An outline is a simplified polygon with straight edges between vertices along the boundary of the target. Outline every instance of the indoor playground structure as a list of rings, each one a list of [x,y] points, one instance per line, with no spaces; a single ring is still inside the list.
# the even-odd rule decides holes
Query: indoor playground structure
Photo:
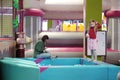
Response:
[[[0,0],[0,80],[120,80],[120,39],[119,35],[120,27],[120,0]],[[46,52],[49,52],[51,57],[47,58],[33,58],[36,43],[45,35],[49,36],[49,38],[45,44],[45,48]],[[97,59],[93,60],[92,57],[92,51],[95,51],[88,48],[89,41],[91,35],[97,41],[96,45],[97,45],[96,51],[97,55]],[[93,20],[95,21],[95,25],[89,24]],[[92,32],[94,32],[90,35],[86,34]],[[99,24],[100,28],[97,28]],[[88,30],[91,28],[92,31]],[[41,51],[42,53],[45,51]]]
[[[22,59],[14,58],[7,58],[7,57],[0,61],[0,66],[1,66],[0,70],[4,73],[2,74],[3,80],[36,80],[58,80],[56,79],[64,80],[62,79],[71,80],[81,80],[79,79],[85,80],[89,80],[87,79],[94,80],[116,80],[116,76],[118,73],[120,69],[120,67],[115,65],[109,64],[103,62],[95,61],[91,61],[91,59],[79,58],[62,58],[44,59],[26,58]]]

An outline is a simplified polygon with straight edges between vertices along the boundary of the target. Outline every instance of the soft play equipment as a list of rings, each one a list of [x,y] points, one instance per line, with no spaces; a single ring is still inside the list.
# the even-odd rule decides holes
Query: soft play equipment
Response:
[[[32,61],[24,60],[16,58],[5,58],[1,60],[0,61],[0,73],[1,75],[0,80],[39,80],[40,76],[39,78],[39,70],[38,65],[37,65],[33,62]]]
[[[75,22],[74,24],[70,24],[66,25],[68,24],[63,24],[63,31],[76,31],[77,30]]]
[[[5,58],[2,60],[0,60],[0,69],[2,76],[2,80],[59,80],[57,79],[62,80],[89,80],[117,80],[117,74],[119,73],[120,69],[120,67],[118,66],[113,65],[102,62],[94,61],[90,60],[92,59],[78,58],[62,58],[44,59],[26,58],[20,58],[22,59],[14,58]]]
[[[120,71],[117,76],[118,80],[120,80]]]
[[[49,36],[49,41],[48,39],[47,46],[50,47],[80,47],[81,46],[82,48],[83,44],[83,34],[79,32],[42,32],[39,34],[39,38],[41,38],[44,34],[45,36],[45,34]]]
[[[49,47],[83,47],[83,43],[84,33],[82,32],[43,32],[39,33],[39,38],[40,38],[44,35],[48,35],[50,39],[48,41],[46,46]],[[108,48],[111,42],[110,37],[111,37],[108,33],[107,36],[108,35],[107,42],[107,46]]]
[[[115,51],[111,52],[108,52],[107,56],[106,57],[106,62],[112,64],[119,65],[120,67],[120,60],[119,62],[120,58],[120,52],[119,51],[113,52]]]

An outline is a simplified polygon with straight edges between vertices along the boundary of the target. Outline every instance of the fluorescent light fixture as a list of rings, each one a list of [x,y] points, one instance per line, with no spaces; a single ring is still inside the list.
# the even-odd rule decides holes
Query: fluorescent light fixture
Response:
[[[83,0],[45,0],[45,4],[54,5],[82,5],[83,4]]]

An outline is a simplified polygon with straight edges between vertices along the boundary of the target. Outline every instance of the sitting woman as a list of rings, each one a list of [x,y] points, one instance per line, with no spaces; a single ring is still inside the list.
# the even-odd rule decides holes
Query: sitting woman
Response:
[[[51,57],[50,53],[45,50],[45,46],[46,42],[49,38],[48,35],[44,35],[41,40],[40,40],[35,44],[34,53],[34,58],[50,58]]]

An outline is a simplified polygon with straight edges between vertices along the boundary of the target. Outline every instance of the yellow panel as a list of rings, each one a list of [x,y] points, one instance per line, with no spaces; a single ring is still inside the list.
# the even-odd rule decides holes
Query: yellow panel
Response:
[[[71,24],[69,24],[67,26],[69,32],[71,29]]]
[[[78,29],[78,31],[84,31],[84,25],[80,23],[78,26],[79,26]]]
[[[67,25],[63,23],[63,31],[68,31],[68,26]]]
[[[76,31],[76,24],[74,23],[75,24],[71,24],[69,32],[70,31]]]

